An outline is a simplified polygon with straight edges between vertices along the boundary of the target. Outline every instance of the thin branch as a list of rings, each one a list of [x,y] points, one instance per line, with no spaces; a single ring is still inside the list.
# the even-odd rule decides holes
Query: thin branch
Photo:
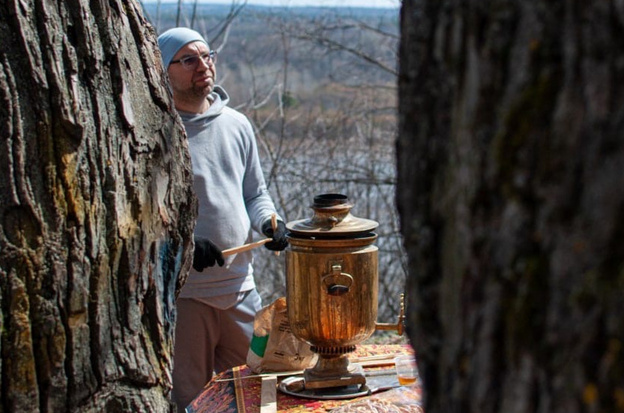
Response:
[[[373,65],[394,76],[398,76],[398,71],[386,65],[377,59],[374,58],[355,48],[345,45],[325,37],[318,37],[308,33],[300,35],[294,35],[294,37],[303,40],[315,42],[322,46],[326,46],[335,50],[345,51]]]

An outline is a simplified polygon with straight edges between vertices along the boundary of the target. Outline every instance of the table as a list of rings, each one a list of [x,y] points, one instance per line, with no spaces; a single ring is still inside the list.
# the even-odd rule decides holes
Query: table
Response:
[[[185,410],[189,413],[260,413],[261,377],[241,379],[254,373],[244,364],[223,372],[217,375],[207,384],[202,392]],[[277,390],[277,411],[292,413],[315,413],[328,412],[350,403],[372,402],[389,403],[402,407],[402,411],[411,412],[423,412],[420,401],[421,395],[421,389],[419,384],[407,387],[398,387],[367,396],[344,400],[321,400],[302,398],[289,395]],[[414,353],[409,345],[398,344],[388,345],[371,344],[358,346],[355,352],[350,355],[350,359],[368,359],[383,355],[404,354]],[[364,362],[366,372],[370,369],[381,369],[381,367],[366,367]],[[279,380],[286,377],[278,377]]]

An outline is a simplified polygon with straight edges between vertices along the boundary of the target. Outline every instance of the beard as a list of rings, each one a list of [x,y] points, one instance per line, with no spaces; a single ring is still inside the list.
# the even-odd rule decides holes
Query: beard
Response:
[[[191,93],[196,97],[206,98],[214,89],[214,84],[215,83],[211,82],[209,84],[199,85],[194,85],[191,90]]]
[[[181,102],[186,102],[186,104],[197,105],[206,100],[209,95],[214,89],[214,85],[211,81],[210,84],[196,85],[183,89],[173,89],[175,100]]]
[[[197,81],[192,81],[191,92],[197,96],[207,97],[214,89],[215,82],[214,77],[210,77]]]
[[[201,75],[195,74],[191,76],[170,76],[170,84],[176,103],[176,108],[185,108],[190,111],[196,110],[192,108],[200,108],[214,89],[215,85],[215,81],[214,72]]]

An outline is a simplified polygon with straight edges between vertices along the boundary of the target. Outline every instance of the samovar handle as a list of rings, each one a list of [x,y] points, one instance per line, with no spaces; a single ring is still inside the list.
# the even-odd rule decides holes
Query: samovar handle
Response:
[[[376,323],[375,330],[396,330],[398,335],[403,335],[404,330],[405,310],[405,298],[404,294],[400,294],[400,311],[397,324],[381,323]]]
[[[322,277],[322,282],[326,288],[328,294],[334,296],[339,296],[344,294],[348,292],[353,282],[353,278],[350,274],[342,272],[342,268],[340,264],[333,264],[331,268],[332,268],[332,272]]]

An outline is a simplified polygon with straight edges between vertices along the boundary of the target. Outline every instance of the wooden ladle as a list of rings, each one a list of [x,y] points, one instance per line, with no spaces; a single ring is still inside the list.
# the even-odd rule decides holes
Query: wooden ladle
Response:
[[[222,250],[222,256],[224,257],[232,255],[238,253],[254,249],[272,241],[272,238],[268,238],[228,249]],[[273,214],[271,220],[272,218],[272,225],[274,231],[277,227],[276,214]],[[279,255],[279,252],[276,251],[276,255]]]

